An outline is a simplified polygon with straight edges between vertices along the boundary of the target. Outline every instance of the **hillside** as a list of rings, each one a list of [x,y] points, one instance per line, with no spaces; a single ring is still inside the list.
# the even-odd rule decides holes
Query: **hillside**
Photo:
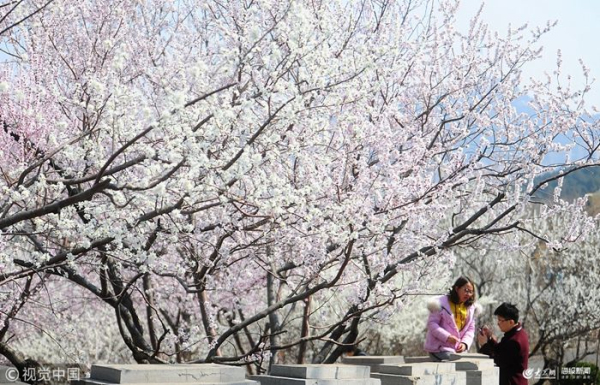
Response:
[[[572,201],[577,198],[600,191],[600,167],[588,167],[568,174],[564,179],[561,194],[561,199],[568,201]],[[554,190],[558,183],[558,181],[552,181],[536,196],[540,199],[551,199]],[[552,173],[543,175],[544,178],[550,177],[558,173]]]

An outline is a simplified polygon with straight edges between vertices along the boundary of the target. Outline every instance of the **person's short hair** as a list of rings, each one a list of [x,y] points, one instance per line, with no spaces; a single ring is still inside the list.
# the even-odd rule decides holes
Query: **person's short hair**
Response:
[[[347,354],[349,356],[364,356],[368,355],[364,351],[360,349],[355,345],[347,345],[343,347],[343,352]]]
[[[499,307],[495,309],[494,314],[494,315],[499,316],[507,320],[513,320],[516,324],[519,320],[519,312],[518,308],[514,305],[510,303],[502,303]]]
[[[470,298],[465,302],[465,306],[469,307],[469,306],[473,305],[476,300],[475,284],[473,282],[470,278],[465,276],[462,276],[458,278],[450,289],[448,295],[451,302],[458,304],[459,302],[459,298],[458,294],[457,289],[469,283],[473,286],[474,291]]]

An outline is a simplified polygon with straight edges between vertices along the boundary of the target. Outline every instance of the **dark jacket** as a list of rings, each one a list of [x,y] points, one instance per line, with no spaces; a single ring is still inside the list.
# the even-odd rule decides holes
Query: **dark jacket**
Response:
[[[528,381],[523,377],[523,372],[528,366],[529,345],[528,336],[519,323],[514,328],[504,334],[500,342],[490,340],[480,348],[480,352],[488,355],[493,358],[495,363],[500,368],[500,378],[499,385],[527,385]]]

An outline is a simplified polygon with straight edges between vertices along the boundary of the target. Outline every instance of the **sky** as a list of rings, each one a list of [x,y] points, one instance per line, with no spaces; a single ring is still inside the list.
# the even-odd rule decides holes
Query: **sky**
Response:
[[[563,62],[563,72],[572,76],[574,85],[583,85],[583,77],[579,60],[582,59],[585,65],[590,68],[590,78],[597,78],[587,99],[589,105],[594,105],[600,108],[600,0],[487,0],[485,4],[482,15],[483,21],[489,24],[490,28],[503,34],[510,24],[515,28],[527,23],[529,28],[544,27],[548,21],[558,21],[557,25],[547,34],[543,37],[541,42],[544,47],[543,55],[541,59],[525,68],[525,78],[542,76],[545,71],[551,73],[556,67],[557,50],[561,49]],[[475,15],[481,4],[482,0],[462,0],[459,10],[459,21],[467,26],[469,18]]]

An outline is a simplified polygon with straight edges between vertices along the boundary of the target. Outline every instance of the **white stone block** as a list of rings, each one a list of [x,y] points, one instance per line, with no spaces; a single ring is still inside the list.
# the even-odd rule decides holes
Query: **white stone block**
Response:
[[[398,364],[405,363],[403,356],[351,356],[342,358],[342,363],[346,364],[355,365],[364,365],[372,367],[376,365],[385,364]]]
[[[458,372],[456,373],[449,373],[419,376],[409,376],[397,375],[378,373],[374,373],[372,376],[381,380],[381,385],[466,385],[466,376],[465,372]]]
[[[451,373],[455,372],[455,368],[454,363],[444,362],[426,362],[422,363],[403,364],[393,365],[380,365],[373,369],[375,371],[384,374],[388,374],[410,376],[417,376],[438,374]]]
[[[450,360],[471,359],[492,359],[487,355],[479,353],[462,353],[452,354],[451,352],[450,356]]]
[[[160,385],[260,385],[260,383],[256,381],[250,380],[242,380],[244,381],[224,382],[186,382],[180,383],[170,382],[166,382]],[[119,385],[114,383],[110,382],[89,379],[80,380],[71,382],[71,385]],[[135,383],[135,385],[156,385],[156,383]]]
[[[368,379],[370,376],[370,367],[368,366],[322,364],[307,364],[305,365],[273,365],[270,372],[271,376],[288,377],[306,379]]]
[[[467,385],[487,385],[498,384],[499,380],[498,371],[492,368],[491,370],[487,370],[481,371],[471,370],[465,371],[467,378]]]
[[[462,370],[490,370],[494,368],[494,364],[493,360],[484,360],[468,359],[463,360],[453,361],[457,370],[461,371]]]
[[[250,378],[257,381],[262,385],[381,385],[380,380],[373,378],[350,379],[312,378],[296,378],[267,375],[259,375],[255,376],[251,376]]]
[[[223,365],[211,364],[164,365],[137,365],[92,365],[90,380],[106,383],[121,384],[138,384],[143,383],[148,384],[197,383],[202,384],[243,383],[245,379],[245,370],[242,368]]]

